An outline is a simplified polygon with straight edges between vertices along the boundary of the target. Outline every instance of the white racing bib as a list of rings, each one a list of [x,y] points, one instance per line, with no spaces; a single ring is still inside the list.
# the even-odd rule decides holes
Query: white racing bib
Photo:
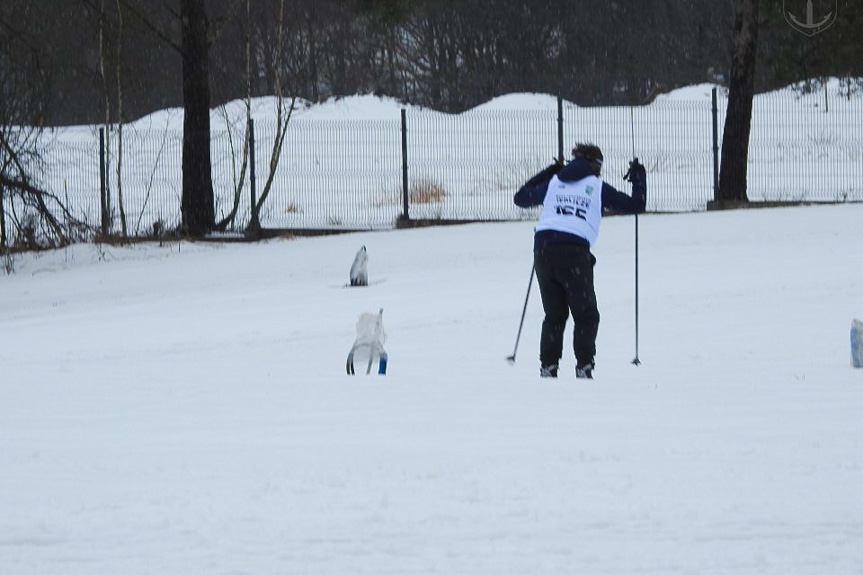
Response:
[[[603,182],[599,177],[590,176],[575,182],[562,182],[555,174],[549,183],[540,218],[535,231],[553,230],[571,234],[584,238],[592,246],[598,236],[602,213],[601,193]]]

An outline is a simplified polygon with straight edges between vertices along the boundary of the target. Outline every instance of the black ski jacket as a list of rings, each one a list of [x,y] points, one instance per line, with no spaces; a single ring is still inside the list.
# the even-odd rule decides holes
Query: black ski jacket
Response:
[[[551,178],[555,175],[563,182],[574,182],[589,176],[598,175],[591,167],[586,159],[578,157],[565,165],[552,164],[528,180],[517,192],[514,197],[514,202],[517,206],[525,208],[543,204]],[[604,213],[608,210],[619,213],[630,214],[644,213],[647,194],[646,177],[642,169],[634,172],[631,179],[633,187],[632,197],[620,191],[603,181],[601,200]],[[580,243],[588,244],[584,238],[563,232],[552,230],[546,230],[535,233],[535,250],[546,244],[553,242]]]

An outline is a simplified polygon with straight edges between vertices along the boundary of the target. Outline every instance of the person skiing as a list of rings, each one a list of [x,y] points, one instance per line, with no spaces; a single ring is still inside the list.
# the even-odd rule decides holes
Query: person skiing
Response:
[[[632,198],[604,182],[600,176],[604,156],[599,147],[591,143],[579,143],[573,148],[571,161],[566,164],[555,162],[526,182],[514,196],[514,203],[521,208],[543,205],[534,238],[534,265],[545,315],[541,332],[540,349],[541,377],[557,378],[567,320],[570,312],[574,320],[573,345],[576,362],[576,378],[592,378],[595,367],[595,344],[600,319],[594,287],[593,267],[597,261],[590,250],[598,236],[603,210],[632,214],[643,213],[646,205],[646,169],[634,158],[624,179],[632,183]]]

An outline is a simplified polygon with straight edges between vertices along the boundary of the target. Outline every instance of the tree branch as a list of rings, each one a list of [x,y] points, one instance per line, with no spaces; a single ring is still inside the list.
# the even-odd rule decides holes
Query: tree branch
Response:
[[[120,3],[147,28],[168,45],[182,55],[182,45],[175,40],[170,33],[167,32],[155,23],[145,14],[136,7],[128,0],[120,0]],[[177,16],[172,12],[175,17]]]
[[[208,41],[210,45],[216,42],[226,26],[236,15],[240,7],[245,0],[235,0],[229,7],[226,14],[217,19],[214,20],[213,25],[210,30]]]

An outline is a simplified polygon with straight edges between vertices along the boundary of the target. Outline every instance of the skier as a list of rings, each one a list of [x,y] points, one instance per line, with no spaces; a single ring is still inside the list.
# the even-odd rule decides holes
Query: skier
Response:
[[[544,206],[535,230],[534,247],[534,264],[545,316],[542,326],[540,346],[541,377],[556,378],[563,347],[563,337],[569,312],[574,320],[574,348],[577,378],[592,378],[595,365],[595,344],[600,317],[595,294],[593,270],[596,260],[589,249],[597,239],[603,210],[635,214],[644,212],[646,204],[646,170],[637,159],[633,160],[624,178],[633,184],[632,198],[601,180],[600,175],[604,156],[599,147],[590,143],[578,143],[572,151],[572,160],[565,165],[555,162],[531,178],[515,194],[514,201],[519,207]]]

